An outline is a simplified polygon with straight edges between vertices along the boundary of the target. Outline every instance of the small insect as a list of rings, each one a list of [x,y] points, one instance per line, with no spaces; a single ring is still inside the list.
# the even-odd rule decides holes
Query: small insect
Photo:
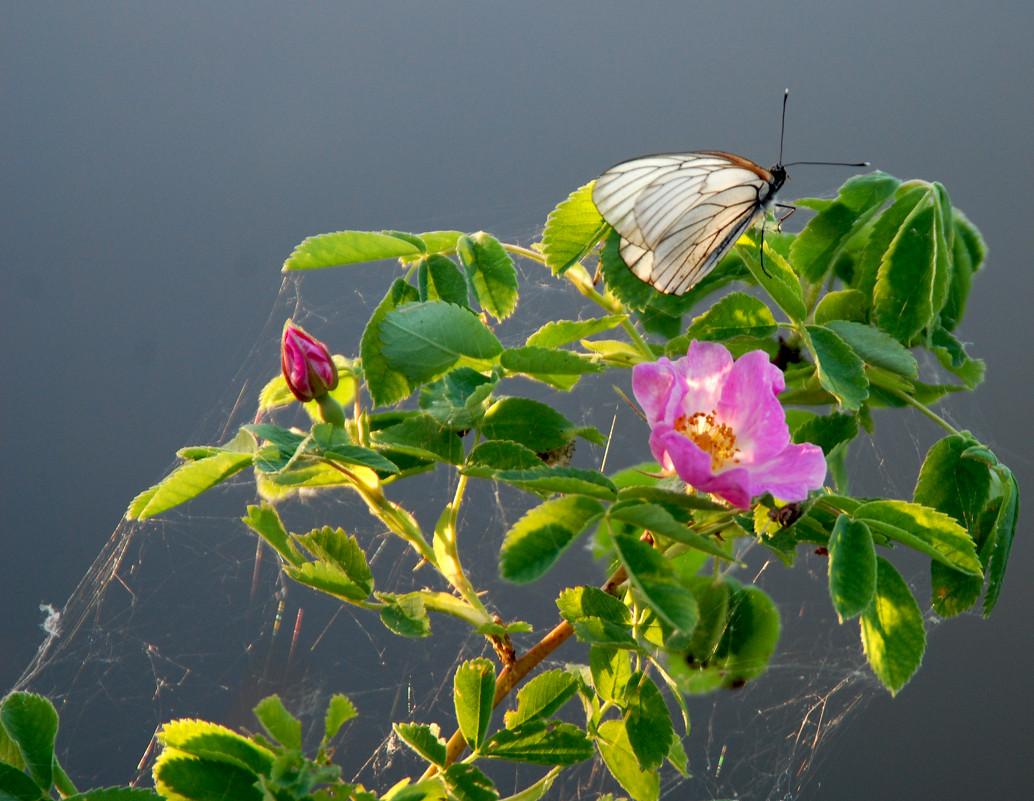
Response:
[[[776,194],[787,179],[786,167],[802,164],[837,164],[843,166],[868,166],[867,162],[852,164],[833,162],[805,162],[781,163],[788,89],[784,94],[779,161],[768,170],[745,158],[719,150],[646,156],[617,164],[598,177],[592,191],[592,200],[606,222],[620,234],[619,252],[624,262],[638,278],[666,294],[683,295],[714,269],[741,236],[775,204]],[[782,219],[792,213],[793,206],[781,206],[789,211]]]

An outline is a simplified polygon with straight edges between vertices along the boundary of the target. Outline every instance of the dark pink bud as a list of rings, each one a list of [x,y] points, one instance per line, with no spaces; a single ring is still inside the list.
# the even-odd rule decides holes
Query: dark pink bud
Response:
[[[289,388],[299,401],[305,402],[320,398],[338,385],[338,371],[326,346],[308,334],[301,328],[289,320],[285,323],[282,342],[282,371]]]

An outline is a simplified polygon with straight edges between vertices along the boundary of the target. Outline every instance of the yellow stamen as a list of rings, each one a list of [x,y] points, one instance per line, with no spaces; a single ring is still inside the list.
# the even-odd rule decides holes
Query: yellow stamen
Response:
[[[735,455],[740,451],[736,446],[736,438],[732,428],[725,424],[717,424],[716,413],[713,409],[710,413],[698,412],[688,416],[683,414],[675,421],[674,428],[692,441],[706,453],[711,454],[711,469],[714,473],[728,462],[739,462]]]

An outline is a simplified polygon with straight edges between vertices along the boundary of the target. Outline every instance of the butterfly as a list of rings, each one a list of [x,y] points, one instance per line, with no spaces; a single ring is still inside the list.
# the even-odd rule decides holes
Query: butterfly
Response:
[[[701,151],[647,156],[620,163],[600,175],[592,189],[592,200],[605,221],[620,235],[619,252],[624,262],[636,276],[665,294],[683,295],[710,273],[742,235],[775,204],[775,196],[788,177],[782,159],[782,133],[779,162],[768,170],[744,157],[721,151]],[[793,164],[825,164],[829,162],[797,162]],[[786,92],[784,96],[783,117],[785,121]],[[844,166],[867,166],[863,163]]]

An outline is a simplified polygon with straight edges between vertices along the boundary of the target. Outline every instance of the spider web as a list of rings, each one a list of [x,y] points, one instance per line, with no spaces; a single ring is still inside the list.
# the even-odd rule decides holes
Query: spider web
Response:
[[[461,661],[490,653],[483,640],[453,618],[432,617],[433,637],[412,641],[387,632],[376,615],[334,601],[289,581],[240,520],[247,504],[256,502],[253,482],[244,474],[182,507],[151,521],[122,521],[62,610],[46,609],[48,636],[15,688],[45,694],[62,716],[57,750],[65,768],[80,787],[149,782],[159,725],[179,717],[208,719],[235,729],[257,730],[251,707],[274,691],[303,723],[309,749],[320,740],[325,703],[333,692],[347,694],[361,713],[334,742],[343,777],[383,791],[406,775],[419,775],[424,765],[391,734],[391,722],[439,722],[446,737],[452,732],[452,680]],[[781,641],[766,673],[737,690],[687,698],[692,729],[684,739],[691,775],[686,779],[667,766],[662,773],[661,798],[802,799],[837,730],[882,689],[864,662],[856,622],[839,626],[828,597],[825,558],[801,549],[795,569],[787,570],[766,549],[756,545],[745,552],[742,581],[756,580],[775,600],[782,616]],[[367,284],[351,270],[286,278],[265,327],[223,401],[203,421],[190,444],[223,443],[254,417],[257,392],[278,369],[280,331],[288,316],[341,352],[357,347],[363,325],[386,289],[383,273]],[[508,487],[473,481],[466,498],[459,536],[465,566],[503,620],[526,619],[536,632],[514,638],[520,654],[558,621],[554,600],[565,587],[603,582],[604,565],[590,556],[590,542],[570,550],[545,578],[529,589],[500,581],[496,567],[502,535],[535,500]],[[287,529],[300,533],[322,525],[342,526],[364,545],[379,589],[401,593],[437,583],[398,539],[385,534],[361,503],[345,490],[278,504]],[[611,388],[620,374],[588,377],[559,404],[573,422],[613,431],[607,455],[607,472],[650,459],[642,423]],[[908,423],[885,444],[867,440],[855,446],[851,473],[862,478],[853,491],[908,498],[925,448]],[[594,314],[578,295],[536,267],[519,267],[523,297],[514,321],[495,327],[505,345],[522,345],[528,334],[549,320]],[[391,486],[388,492],[430,531],[454,488],[454,478],[441,469]],[[589,800],[608,790],[624,795],[599,760],[563,772],[548,797]],[[504,797],[541,777],[546,769],[480,762]],[[587,647],[571,640],[555,653],[546,668],[588,661]],[[573,466],[600,467],[604,449],[580,443]],[[501,391],[557,400],[557,394],[519,379]],[[894,561],[913,584],[925,580],[926,560]],[[566,714],[576,723],[581,712],[571,703]]]

